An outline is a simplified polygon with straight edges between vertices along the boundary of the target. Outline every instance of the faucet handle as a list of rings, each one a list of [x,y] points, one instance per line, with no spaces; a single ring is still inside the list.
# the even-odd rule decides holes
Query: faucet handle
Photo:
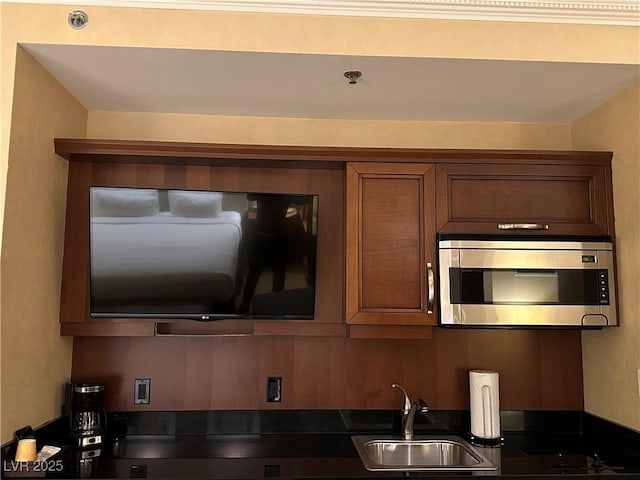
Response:
[[[406,390],[400,385],[394,382],[391,386],[394,388],[398,388],[402,392],[404,397],[403,414],[407,415],[409,411],[412,403],[408,394]]]

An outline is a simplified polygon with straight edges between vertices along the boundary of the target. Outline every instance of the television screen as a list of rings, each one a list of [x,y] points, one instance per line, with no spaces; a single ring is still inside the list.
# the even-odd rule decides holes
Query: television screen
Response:
[[[248,192],[223,192],[134,188],[90,187],[90,312],[92,317],[148,317],[211,320],[226,318],[314,318],[318,195]]]

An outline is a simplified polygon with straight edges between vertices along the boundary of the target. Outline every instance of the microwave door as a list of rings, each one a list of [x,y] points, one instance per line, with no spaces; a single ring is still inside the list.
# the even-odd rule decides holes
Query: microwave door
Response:
[[[596,263],[585,265],[581,258],[594,256],[596,252],[582,252],[582,256],[574,251],[540,250],[529,251],[519,250],[440,250],[441,274],[441,324],[492,325],[539,325],[580,326],[583,317],[600,324],[608,322],[601,312],[604,302],[599,288],[604,270],[598,268]]]
[[[448,320],[443,318],[442,325],[450,325],[486,327],[574,327],[590,326],[597,327],[609,325],[610,321],[607,316],[603,315],[600,308],[596,306],[566,306],[532,305],[454,305],[451,312],[453,316]]]
[[[451,300],[456,303],[465,304],[504,305],[600,305],[598,282],[599,271],[594,269],[587,270],[569,269],[499,269],[458,268],[451,271]]]
[[[565,269],[597,269],[597,263],[583,263],[583,257],[596,255],[595,251],[588,251],[577,252],[573,250],[551,250],[499,249],[460,249],[457,257],[457,265],[450,265],[465,268],[525,269],[538,269],[542,270]]]

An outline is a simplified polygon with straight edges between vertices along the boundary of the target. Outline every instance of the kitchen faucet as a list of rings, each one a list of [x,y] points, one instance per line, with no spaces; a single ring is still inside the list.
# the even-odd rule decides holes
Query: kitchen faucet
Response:
[[[414,434],[414,421],[416,412],[427,413],[429,409],[425,401],[421,399],[417,399],[412,402],[407,392],[401,385],[394,383],[391,387],[398,388],[403,394],[404,399],[403,406],[402,427],[404,440],[413,440]]]

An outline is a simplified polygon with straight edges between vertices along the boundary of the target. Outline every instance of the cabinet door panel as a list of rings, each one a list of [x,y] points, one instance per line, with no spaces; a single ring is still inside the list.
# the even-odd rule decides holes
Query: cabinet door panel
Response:
[[[362,276],[362,295],[361,306],[362,310],[386,308],[422,310],[421,286],[423,273],[422,265],[424,256],[420,251],[422,237],[420,230],[422,226],[421,178],[388,178],[375,176],[361,178],[362,199],[361,240]]]
[[[434,313],[427,313],[428,294],[427,263],[434,264],[435,252],[435,215],[434,202],[435,170],[433,165],[417,164],[376,164],[355,163],[347,165],[347,321],[352,324],[387,325],[428,325],[436,323]]]
[[[613,233],[613,222],[610,217],[611,207],[611,194],[607,186],[609,172],[605,166],[531,165],[440,165],[437,170],[437,196],[438,200],[437,223],[439,232],[460,233],[505,233],[497,225],[513,223],[539,224],[548,228],[532,232],[554,234],[585,234],[600,235]],[[506,230],[507,233],[523,233],[523,230]]]
[[[590,222],[590,205],[583,200],[589,198],[589,182],[576,180],[534,180],[490,179],[454,179],[451,183],[452,206],[450,217],[457,220],[493,220],[497,222],[531,220],[542,222],[562,222],[568,219],[580,222]],[[558,204],[557,199],[565,199]]]

